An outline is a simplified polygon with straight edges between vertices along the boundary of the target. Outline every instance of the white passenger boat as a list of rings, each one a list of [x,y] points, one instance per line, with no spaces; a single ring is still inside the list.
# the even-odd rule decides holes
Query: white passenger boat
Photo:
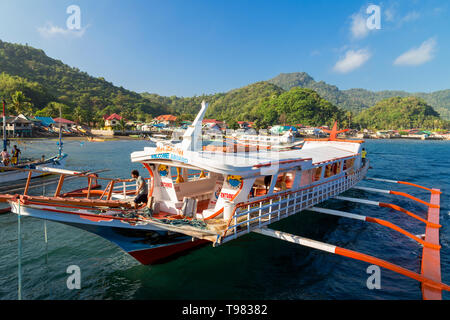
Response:
[[[364,141],[338,139],[336,125],[330,132],[330,138],[306,140],[302,148],[283,151],[264,150],[244,152],[215,152],[203,150],[201,136],[201,124],[208,105],[203,103],[200,111],[192,125],[188,128],[181,143],[176,145],[160,142],[155,146],[131,153],[131,161],[141,163],[148,173],[148,202],[135,211],[131,205],[134,185],[128,185],[121,179],[98,178],[87,175],[88,187],[76,191],[62,194],[61,190],[64,179],[62,174],[54,196],[48,197],[43,196],[13,195],[0,196],[0,200],[9,202],[13,212],[21,215],[56,221],[94,233],[116,244],[143,264],[157,263],[207,242],[219,245],[251,232],[257,232],[318,249],[377,264],[443,290],[450,288],[435,279],[429,279],[426,274],[422,276],[375,258],[342,248],[290,235],[282,235],[278,232],[265,228],[270,224],[302,211],[308,210],[382,224],[409,236],[431,250],[438,250],[439,246],[410,234],[401,229],[381,220],[314,206],[351,189],[366,176],[369,164],[360,157]],[[109,181],[105,190],[91,190],[92,180]],[[413,215],[400,207],[388,204],[382,205],[387,207]],[[353,199],[355,201],[382,206],[381,202]],[[438,224],[427,221],[427,227],[435,228]],[[426,203],[435,209],[439,205]],[[365,188],[369,191],[377,191],[372,188]]]
[[[61,222],[94,232],[116,243],[143,263],[150,263],[203,242],[208,239],[223,243],[251,230],[250,223],[248,228],[242,228],[243,224],[238,222],[244,218],[254,205],[263,205],[275,213],[282,202],[281,208],[285,206],[283,201],[298,202],[283,214],[287,216],[310,207],[350,188],[363,178],[369,166],[362,166],[361,155],[362,141],[306,141],[301,150],[294,149],[285,151],[260,150],[256,152],[240,152],[232,153],[202,151],[201,124],[208,105],[204,103],[194,122],[187,130],[181,143],[176,145],[161,142],[130,154],[132,162],[140,162],[150,175],[149,192],[150,200],[148,204],[153,216],[137,223],[130,223],[127,214],[134,211],[130,209],[130,186],[120,186],[120,180],[111,180],[105,190],[91,190],[90,195],[101,195],[103,200],[94,200],[89,197],[73,200],[74,193],[61,196],[60,191],[52,197],[21,196],[20,215],[27,215]],[[99,206],[111,206],[111,211],[92,218],[92,208]],[[259,225],[274,222],[275,216],[264,216],[253,221]],[[19,201],[10,201],[14,212],[19,212]],[[75,205],[70,211],[56,206]],[[187,223],[181,227],[175,225],[177,221]],[[191,241],[192,233],[196,236],[197,241]],[[189,225],[193,223],[202,226],[197,228]],[[138,212],[138,216],[145,211],[143,207]],[[231,218],[237,219],[235,224],[231,223]],[[242,205],[252,203],[248,208]],[[185,229],[189,232],[175,232]]]

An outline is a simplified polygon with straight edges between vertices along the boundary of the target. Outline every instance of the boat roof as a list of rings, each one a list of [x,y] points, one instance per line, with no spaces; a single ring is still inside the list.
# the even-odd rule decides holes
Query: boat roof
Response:
[[[245,152],[229,153],[205,151],[189,151],[165,144],[154,147],[147,147],[142,151],[136,151],[131,154],[131,161],[138,162],[154,163],[190,166],[224,174],[239,174],[244,175],[254,173],[261,168],[277,163],[286,168],[302,165],[302,167],[310,167],[314,164],[341,158],[355,156],[356,153],[342,148],[338,146],[334,147],[327,144],[311,148],[301,149],[294,149],[286,151],[271,151]]]

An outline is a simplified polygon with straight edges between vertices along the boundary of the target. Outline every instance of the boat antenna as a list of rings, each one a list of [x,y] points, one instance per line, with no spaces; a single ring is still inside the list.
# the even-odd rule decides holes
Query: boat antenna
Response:
[[[6,103],[4,99],[3,98],[2,104],[3,102],[3,150],[7,148],[6,128],[6,118],[5,107]]]
[[[62,135],[61,124],[62,116],[61,107],[60,105],[59,112],[59,149],[58,147],[59,153],[59,159],[62,155]]]

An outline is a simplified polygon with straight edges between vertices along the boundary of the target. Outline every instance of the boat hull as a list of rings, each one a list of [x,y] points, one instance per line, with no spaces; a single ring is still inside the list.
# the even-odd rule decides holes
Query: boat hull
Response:
[[[77,213],[76,211],[68,212],[62,212],[65,210],[57,210],[61,212],[49,211],[42,207],[20,206],[15,202],[10,202],[12,211],[23,216],[27,216],[61,223],[84,230],[97,235],[115,244],[134,258],[144,265],[161,263],[177,257],[208,242],[204,240],[195,240],[190,236],[161,229],[150,224],[138,224],[116,219],[100,217],[99,218],[83,215],[84,211]]]
[[[36,169],[38,170],[44,168],[63,169],[65,165],[66,156],[64,155],[62,159],[56,160],[56,159],[48,161],[43,162],[39,162],[35,164],[27,165],[22,167],[18,165],[18,168],[31,169]],[[7,170],[1,171],[2,169],[0,166],[0,183],[5,183],[13,181],[22,180],[27,179],[28,175],[28,171],[19,171],[13,170],[9,171]],[[32,178],[38,177],[40,176],[47,175],[47,173],[33,171],[32,174]]]

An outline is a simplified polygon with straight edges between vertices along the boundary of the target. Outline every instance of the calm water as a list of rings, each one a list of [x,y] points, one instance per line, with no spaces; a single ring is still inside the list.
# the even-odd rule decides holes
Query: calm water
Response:
[[[23,299],[421,299],[420,283],[381,268],[381,290],[369,290],[366,286],[368,264],[258,235],[252,234],[217,248],[207,246],[163,265],[143,266],[111,243],[85,231],[47,221],[48,243],[44,242],[44,221],[31,218],[22,218],[23,244],[22,264],[23,276]],[[450,239],[448,231],[450,224],[450,142],[388,140],[384,141],[367,141],[366,147],[373,169],[369,171],[369,176],[408,181],[441,189],[444,193],[441,197],[441,257],[443,281],[450,284]],[[367,253],[419,272],[420,266],[421,247],[411,240],[381,226],[309,212],[304,212],[272,225],[273,228]],[[99,143],[67,141],[64,149],[69,155],[66,166],[72,169],[113,169],[101,175],[127,177],[131,169],[141,169],[139,165],[131,164],[129,153],[141,149],[149,142],[141,141],[116,141]],[[0,299],[17,299],[17,265],[18,259],[17,216],[12,214],[0,215]],[[424,226],[405,216],[386,209],[331,200],[321,205],[355,213],[386,219],[415,234],[424,234]],[[426,218],[425,207],[391,196],[349,190],[345,195],[387,202],[393,202]],[[19,145],[25,155],[37,155],[56,150],[55,141]],[[405,191],[428,201],[429,193],[404,186],[365,181],[361,185]],[[69,265],[78,265],[81,269],[81,290],[69,290],[66,285],[67,275],[66,270]],[[55,186],[34,189],[35,195],[53,191]],[[78,182],[71,182],[66,191],[78,186]],[[444,292],[444,298],[449,299],[450,295]]]

